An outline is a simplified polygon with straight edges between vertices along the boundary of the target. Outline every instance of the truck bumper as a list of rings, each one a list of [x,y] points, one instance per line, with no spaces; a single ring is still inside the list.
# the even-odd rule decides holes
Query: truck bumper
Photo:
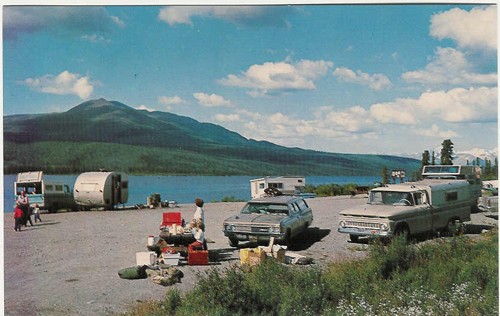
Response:
[[[384,237],[384,238],[388,237],[392,237],[393,235],[392,231],[385,231],[378,229],[369,228],[355,227],[339,227],[337,232],[344,233],[345,233],[356,236],[361,236]]]

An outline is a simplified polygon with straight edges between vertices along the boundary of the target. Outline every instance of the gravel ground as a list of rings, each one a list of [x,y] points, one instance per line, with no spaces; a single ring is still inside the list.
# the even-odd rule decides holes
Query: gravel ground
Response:
[[[4,315],[109,315],[127,311],[139,301],[162,299],[168,288],[155,284],[148,279],[128,280],[119,278],[117,271],[136,265],[135,252],[147,251],[147,239],[149,235],[158,236],[163,211],[180,211],[186,220],[191,219],[195,205],[181,205],[177,208],[137,210],[76,212],[41,215],[43,222],[24,228],[22,232],[14,232],[14,223],[11,212],[4,215]],[[316,198],[307,200],[314,212],[314,221],[309,231],[309,238],[295,246],[294,252],[313,258],[315,265],[366,256],[367,243],[349,243],[347,235],[336,232],[338,215],[341,210],[367,202],[365,198],[358,196],[353,198],[347,197]],[[206,266],[178,266],[185,273],[182,282],[172,286],[184,291],[196,286],[196,272],[216,267],[223,267],[239,263],[238,249],[230,247],[222,232],[222,222],[225,218],[237,213],[245,203],[239,202],[225,203],[205,203],[206,237],[211,241],[208,245],[209,249],[219,252],[219,262]],[[497,221],[480,214],[473,214],[473,221],[468,225],[470,234],[479,234],[482,229],[496,225]]]

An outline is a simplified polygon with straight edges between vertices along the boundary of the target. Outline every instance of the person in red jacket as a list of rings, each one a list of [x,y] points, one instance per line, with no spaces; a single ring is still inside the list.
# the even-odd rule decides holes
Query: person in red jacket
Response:
[[[14,209],[15,230],[16,231],[21,231],[21,228],[23,220],[23,211],[17,205]]]

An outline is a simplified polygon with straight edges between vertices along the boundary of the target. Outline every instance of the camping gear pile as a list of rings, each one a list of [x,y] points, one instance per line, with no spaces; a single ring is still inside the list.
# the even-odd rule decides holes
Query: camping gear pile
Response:
[[[118,272],[120,278],[129,279],[140,279],[149,278],[155,283],[165,286],[169,286],[179,282],[183,276],[183,272],[174,267],[180,265],[181,260],[186,261],[188,265],[208,265],[209,261],[208,250],[195,250],[189,245],[195,241],[192,233],[184,229],[184,222],[180,212],[164,212],[160,229],[160,237],[148,236],[147,241],[147,248],[149,251],[136,253],[136,266],[123,269]]]

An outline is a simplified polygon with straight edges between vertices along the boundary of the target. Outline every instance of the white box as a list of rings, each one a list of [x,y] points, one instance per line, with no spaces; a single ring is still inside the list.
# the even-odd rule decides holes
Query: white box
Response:
[[[181,257],[180,253],[162,253],[162,256],[164,264],[166,264],[176,266],[179,264],[179,261]]]
[[[137,252],[136,255],[136,264],[139,265],[152,265],[156,263],[157,256],[155,252]]]

